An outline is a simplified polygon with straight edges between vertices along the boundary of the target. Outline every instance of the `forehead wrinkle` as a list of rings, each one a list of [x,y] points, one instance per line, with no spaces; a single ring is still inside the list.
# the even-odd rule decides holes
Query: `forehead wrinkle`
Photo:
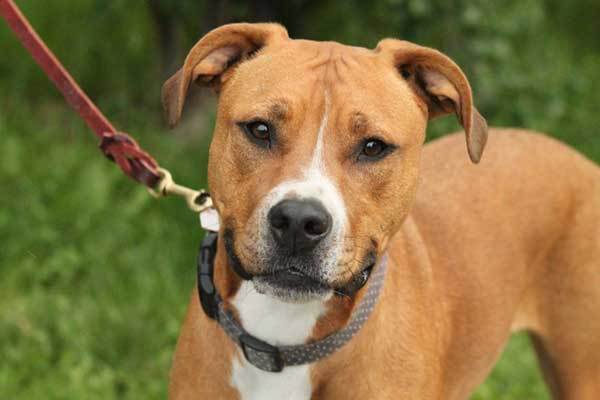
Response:
[[[307,56],[302,55],[300,59],[295,62],[295,66],[308,71],[313,71],[318,70],[324,67],[329,62],[330,55],[325,52],[322,46],[313,47]]]
[[[323,68],[326,70],[325,75],[328,75],[327,71],[330,70],[331,65],[334,64],[334,69],[338,69],[337,63],[340,62],[345,65],[348,64],[344,58],[343,50],[344,46],[334,42],[323,42],[314,47],[313,57],[307,59],[298,65],[310,70],[317,70]]]
[[[329,62],[329,58],[321,53],[317,53],[317,55],[313,58],[309,60],[304,63],[303,64],[304,67],[309,70],[317,70],[327,66],[328,62]]]
[[[339,57],[339,58],[331,60],[331,62],[333,65],[333,74],[332,80],[334,80],[338,83],[345,83],[346,79],[344,78],[344,74],[348,69],[348,65],[345,60],[343,56]]]

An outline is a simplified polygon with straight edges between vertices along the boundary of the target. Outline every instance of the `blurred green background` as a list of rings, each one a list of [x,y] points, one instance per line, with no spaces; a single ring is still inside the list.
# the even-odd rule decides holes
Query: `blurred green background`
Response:
[[[0,23],[0,310],[0,399],[165,399],[170,361],[182,319],[195,279],[194,262],[201,233],[194,215],[177,199],[154,201],[142,187],[133,184],[96,151],[96,140],[71,110],[6,28]],[[167,132],[160,116],[159,93],[163,80],[182,60],[187,49],[208,29],[231,21],[283,21],[292,36],[345,42],[372,47],[385,35],[403,38],[440,49],[457,61],[470,77],[478,107],[492,125],[519,126],[548,132],[600,162],[600,137],[597,108],[600,101],[600,3],[596,0],[561,1],[557,0],[351,0],[229,1],[51,0],[23,0],[18,3],[52,49],[118,128],[129,132],[182,182],[197,188],[205,185],[207,149],[214,119],[215,101],[208,92],[198,92],[179,129]],[[472,399],[548,399],[526,335],[515,336],[494,371]],[[452,117],[431,124],[429,139],[458,128]]]

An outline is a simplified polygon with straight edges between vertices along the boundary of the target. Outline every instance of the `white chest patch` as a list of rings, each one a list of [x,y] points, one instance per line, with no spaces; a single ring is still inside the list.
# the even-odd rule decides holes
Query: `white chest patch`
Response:
[[[258,293],[251,282],[243,282],[232,302],[238,312],[242,326],[252,335],[273,345],[290,345],[304,343],[309,337],[319,316],[325,311],[323,301],[316,301],[298,304],[286,303],[271,297]],[[286,367],[281,373],[272,373],[263,371],[248,363],[240,351],[238,359],[234,359],[232,371],[232,384],[239,392],[242,400],[273,400],[277,399],[302,400],[309,400],[312,393],[309,365]]]

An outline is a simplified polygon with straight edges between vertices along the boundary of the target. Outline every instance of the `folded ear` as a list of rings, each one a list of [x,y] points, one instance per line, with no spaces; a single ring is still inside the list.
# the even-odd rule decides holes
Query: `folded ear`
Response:
[[[469,83],[461,69],[448,57],[440,52],[430,48],[419,46],[409,42],[392,39],[385,39],[379,42],[375,51],[390,58],[391,62],[416,93],[427,105],[430,119],[450,113],[455,113],[464,129],[466,134],[468,152],[471,160],[476,164],[480,161],[487,138],[487,122],[473,105],[472,93]]]
[[[189,52],[181,69],[165,82],[162,89],[161,97],[168,123],[172,127],[179,121],[190,84],[195,81],[212,85],[218,88],[227,78],[227,72],[234,66],[262,48],[277,41],[285,41],[288,37],[287,31],[281,25],[268,23],[251,24],[245,23],[225,25],[213,30],[200,39]]]

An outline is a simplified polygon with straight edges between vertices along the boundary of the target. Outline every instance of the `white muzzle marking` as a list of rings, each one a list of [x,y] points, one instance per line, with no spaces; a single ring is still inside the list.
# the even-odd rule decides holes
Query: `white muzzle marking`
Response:
[[[310,163],[304,172],[302,178],[283,182],[272,189],[263,199],[257,213],[259,232],[259,238],[262,243],[259,255],[268,258],[267,249],[268,238],[270,234],[268,226],[267,217],[271,208],[285,198],[306,199],[315,199],[320,201],[332,218],[332,226],[331,231],[320,246],[319,259],[323,261],[320,267],[324,279],[334,276],[336,266],[343,249],[344,233],[347,222],[346,209],[344,201],[334,182],[327,176],[324,158],[324,137],[328,122],[329,104],[329,98],[326,92],[325,99],[325,109],[318,132],[317,139]]]

